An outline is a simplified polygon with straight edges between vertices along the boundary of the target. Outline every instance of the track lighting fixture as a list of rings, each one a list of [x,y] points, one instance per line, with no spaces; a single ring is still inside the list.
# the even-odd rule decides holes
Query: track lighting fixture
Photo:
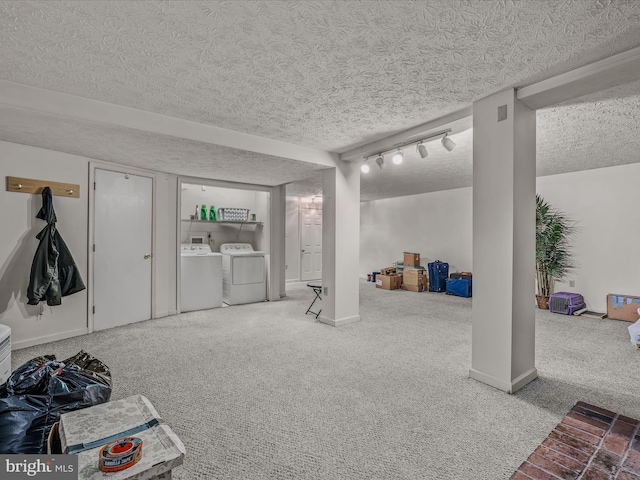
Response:
[[[452,151],[456,146],[455,142],[448,137],[448,135],[451,131],[451,129],[447,129],[430,135],[419,140],[415,140],[395,145],[392,149],[382,151],[378,153],[365,157],[361,170],[362,172],[366,173],[370,171],[368,163],[369,158],[376,156],[375,162],[380,169],[382,169],[384,164],[384,154],[394,152],[392,159],[393,163],[397,165],[401,164],[403,162],[404,156],[402,148],[411,145],[416,144],[416,150],[422,159],[426,158],[428,155],[428,151],[424,142],[434,140],[438,137],[442,137],[441,144],[448,151]]]
[[[420,156],[420,157],[424,159],[425,158],[428,156],[428,152],[426,146],[420,141],[417,145],[416,149]]]
[[[394,155],[393,154],[392,160],[394,164],[398,165],[402,163],[403,161],[403,152],[399,147],[397,151]]]
[[[442,144],[445,149],[450,152],[454,149],[456,145],[454,141],[449,138],[448,137],[446,133],[445,135],[441,141]]]

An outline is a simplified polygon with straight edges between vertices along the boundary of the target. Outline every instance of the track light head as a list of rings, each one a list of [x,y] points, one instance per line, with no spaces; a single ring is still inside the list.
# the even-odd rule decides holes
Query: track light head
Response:
[[[399,150],[393,155],[392,160],[394,164],[398,165],[402,163],[403,161],[403,153],[401,149],[397,149]]]
[[[421,158],[425,159],[428,155],[428,152],[426,146],[421,142],[417,144],[417,148],[416,148]]]
[[[450,152],[454,149],[456,145],[454,141],[449,138],[448,137],[446,133],[444,137],[443,137],[441,142],[443,146],[446,150]]]
[[[361,166],[361,172],[364,173],[368,173],[370,170],[370,168],[367,162],[367,160],[365,160],[365,161]]]
[[[378,167],[382,170],[384,162],[384,159],[382,155],[378,155],[378,156],[375,161]]]

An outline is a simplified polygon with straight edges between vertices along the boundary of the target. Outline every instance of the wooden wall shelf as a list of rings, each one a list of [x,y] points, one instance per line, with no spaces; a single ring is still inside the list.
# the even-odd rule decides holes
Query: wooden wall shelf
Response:
[[[79,198],[80,194],[80,185],[73,184],[32,179],[6,176],[6,187],[7,191],[13,192],[37,194],[41,194],[45,187],[50,187],[54,196],[59,196]]]

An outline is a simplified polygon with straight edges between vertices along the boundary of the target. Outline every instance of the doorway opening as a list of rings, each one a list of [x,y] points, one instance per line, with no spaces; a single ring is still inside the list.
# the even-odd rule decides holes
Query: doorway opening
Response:
[[[206,308],[256,302],[267,300],[269,291],[268,272],[270,246],[270,188],[245,185],[231,186],[227,183],[197,179],[180,179],[179,184],[179,215],[178,242],[180,246],[178,254],[178,299],[179,311],[187,311],[191,309],[185,302],[188,295],[183,288],[194,283],[189,270],[184,268],[187,257],[194,249],[205,250],[209,256],[221,255],[220,266],[215,274],[222,282],[210,282],[212,296],[221,296],[221,303]],[[251,262],[246,261],[246,256],[252,256]],[[238,259],[241,252],[244,258]],[[234,275],[234,264],[237,268]],[[206,290],[208,286],[200,286]]]

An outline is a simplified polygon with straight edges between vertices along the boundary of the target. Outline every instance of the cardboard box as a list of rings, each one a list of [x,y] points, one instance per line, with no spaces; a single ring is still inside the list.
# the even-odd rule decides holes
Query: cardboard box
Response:
[[[405,282],[402,286],[402,288],[408,291],[417,292],[425,292],[429,291],[428,277],[425,272],[424,274],[418,274],[417,279],[418,280],[414,280],[411,276],[406,283],[407,278],[405,278]]]
[[[397,273],[397,268],[395,267],[384,267],[380,269],[380,274],[385,275],[391,275]]]
[[[420,255],[421,254],[417,253],[404,252],[404,260],[403,262],[405,266],[416,266],[420,265]]]
[[[400,288],[402,281],[402,277],[396,274],[390,275],[376,275],[376,288],[379,288],[388,290],[392,290]]]
[[[125,399],[94,406],[61,415],[59,426],[60,445],[63,453],[77,453],[79,462],[78,480],[90,480],[104,479],[105,475],[98,466],[100,448],[109,442],[127,436],[134,436],[143,440],[142,457],[138,463],[124,470],[107,474],[110,480],[124,480],[128,479],[143,480],[167,480],[171,478],[171,470],[182,464],[186,452],[183,443],[167,425],[163,423],[157,412],[148,400],[143,395],[136,395]]]
[[[413,292],[422,292],[427,291],[424,285],[415,286],[411,285],[406,285],[406,284],[402,286],[402,289]]]
[[[403,271],[403,283],[406,285],[417,286],[423,284],[423,279],[426,275],[425,271],[423,270],[411,268],[405,268]]]
[[[640,307],[640,296],[636,296],[613,294],[607,294],[607,316],[612,319],[635,322],[640,318],[640,314],[638,314],[638,310]]]
[[[55,422],[52,427],[50,431],[48,436],[47,447],[47,454],[51,455],[60,454],[62,453],[60,442],[59,433],[59,422]]]

